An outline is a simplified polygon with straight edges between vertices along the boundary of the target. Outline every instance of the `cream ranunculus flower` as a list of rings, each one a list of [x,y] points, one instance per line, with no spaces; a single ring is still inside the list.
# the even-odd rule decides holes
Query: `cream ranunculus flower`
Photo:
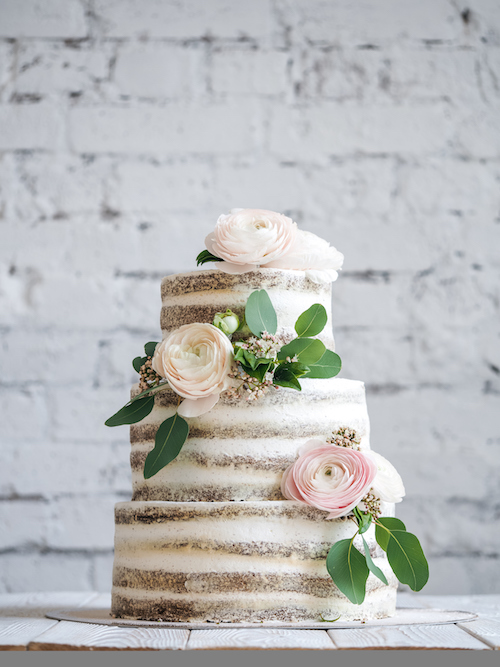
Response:
[[[386,502],[395,503],[401,502],[405,494],[405,488],[401,477],[393,465],[381,455],[370,450],[363,453],[367,456],[374,462],[377,468],[377,473],[372,485],[372,490],[375,496]]]
[[[156,347],[152,362],[153,369],[161,376],[167,379],[173,390],[185,399],[178,408],[178,414],[183,417],[196,417],[209,411],[219,400],[220,393],[230,386],[229,374],[233,358],[233,348],[227,336],[212,324],[204,323],[185,324],[172,332]]]
[[[296,223],[286,216],[272,211],[257,209],[234,209],[227,215],[221,215],[217,221],[215,231],[206,237],[205,244],[208,250],[215,256],[225,260],[217,264],[218,268],[227,273],[245,273],[280,257],[289,251],[293,244],[297,233]]]
[[[310,232],[298,230],[293,245],[288,253],[277,259],[265,264],[266,268],[275,268],[301,270],[305,271],[307,276],[315,283],[329,283],[335,281],[338,276],[337,271],[341,269],[344,258],[343,254],[325,240]]]

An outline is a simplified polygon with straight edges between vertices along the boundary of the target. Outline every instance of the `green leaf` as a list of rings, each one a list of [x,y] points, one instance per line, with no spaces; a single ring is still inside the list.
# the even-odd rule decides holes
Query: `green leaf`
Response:
[[[286,362],[280,364],[279,368],[289,370],[298,378],[306,375],[309,370],[309,366],[304,365],[299,362],[292,362],[290,363]]]
[[[363,537],[362,537],[367,565],[370,571],[377,577],[385,584],[388,585],[388,582],[386,577],[382,570],[376,566],[371,557],[368,545]]]
[[[147,357],[141,357],[139,356],[135,358],[134,359],[132,363],[134,370],[138,373],[140,373],[140,369],[147,359]]]
[[[318,335],[325,327],[327,320],[327,314],[325,308],[320,304],[314,304],[307,310],[300,315],[295,324],[295,330],[299,337],[310,337]]]
[[[111,427],[128,424],[133,424],[140,421],[152,411],[154,404],[154,397],[150,396],[146,396],[127,404],[105,422],[105,425]]]
[[[282,366],[278,366],[275,372],[273,382],[274,385],[291,388],[296,390],[301,391],[301,386],[295,374],[290,370]]]
[[[146,355],[151,357],[154,355],[155,349],[158,343],[156,342],[147,342],[144,347],[145,353]]]
[[[288,357],[293,358],[295,355],[300,363],[310,366],[320,360],[324,354],[326,349],[324,344],[319,339],[305,338],[297,338],[281,348],[278,354],[278,360],[283,360]]]
[[[262,382],[266,373],[269,369],[270,363],[267,363],[267,365],[258,365],[254,370],[251,366],[241,363],[242,368],[246,373],[252,377],[256,378],[260,382]]]
[[[362,534],[368,530],[372,520],[372,515],[370,514],[361,512],[356,506],[353,511],[357,521],[359,529],[359,534]]]
[[[387,551],[388,544],[391,530],[406,530],[404,523],[398,519],[393,517],[381,517],[377,519],[376,526],[376,540],[383,550]],[[382,524],[382,528],[379,524]]]
[[[225,261],[213,255],[207,250],[202,250],[198,255],[196,259],[197,266],[202,265],[205,263],[210,262],[218,262]]]
[[[255,336],[260,337],[265,330],[271,334],[275,334],[277,329],[277,315],[269,297],[265,290],[257,290],[250,295],[246,304],[245,315],[246,324]]]
[[[328,572],[336,585],[343,594],[354,604],[360,604],[364,601],[366,589],[366,581],[369,575],[369,570],[364,556],[354,547],[352,539],[345,539],[337,542],[333,545],[328,554],[326,561],[326,565]]]
[[[340,372],[342,366],[340,357],[334,352],[330,350],[326,350],[322,357],[315,364],[309,364],[310,370],[305,377],[312,378],[319,378],[324,379],[334,377]]]
[[[155,439],[155,446],[149,453],[146,458],[144,469],[144,478],[148,479],[156,474],[169,463],[176,458],[187,438],[189,431],[188,423],[176,413],[175,415],[162,422],[157,431]]]
[[[162,384],[151,387],[138,394],[129,401],[128,405],[134,402],[139,400],[145,396],[150,396],[155,395],[161,391],[165,390],[169,388],[168,382],[163,382]]]
[[[404,530],[392,530],[387,548],[387,557],[390,565],[399,581],[409,586],[413,591],[417,591],[421,590],[428,580],[429,574],[428,564],[418,539],[415,535]]]

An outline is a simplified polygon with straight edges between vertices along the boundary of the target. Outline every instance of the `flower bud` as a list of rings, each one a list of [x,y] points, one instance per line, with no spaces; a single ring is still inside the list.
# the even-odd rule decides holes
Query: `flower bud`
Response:
[[[240,322],[238,316],[229,309],[227,309],[225,313],[221,312],[216,313],[214,317],[213,324],[215,326],[228,336],[232,334],[240,327]]]

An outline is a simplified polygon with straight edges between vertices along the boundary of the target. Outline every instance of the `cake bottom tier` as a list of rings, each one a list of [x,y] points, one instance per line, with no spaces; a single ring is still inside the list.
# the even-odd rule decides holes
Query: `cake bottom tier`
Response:
[[[365,620],[392,616],[395,612],[397,583],[384,553],[376,543],[373,525],[364,535],[375,563],[387,576],[388,586],[371,574],[367,581],[365,601],[360,605],[353,605],[334,585],[326,569],[326,557],[331,546],[340,539],[350,538],[357,531],[353,521],[345,519],[326,520],[327,513],[293,501],[194,502],[138,501],[118,503],[115,508],[115,556],[113,573],[112,614],[120,618],[182,622],[203,622],[318,621],[322,619]],[[392,515],[393,505],[385,506],[384,514]],[[359,535],[353,543],[363,550]]]

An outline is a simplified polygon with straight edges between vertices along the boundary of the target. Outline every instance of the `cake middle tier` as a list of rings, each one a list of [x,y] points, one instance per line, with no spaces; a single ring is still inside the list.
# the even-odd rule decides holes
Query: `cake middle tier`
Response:
[[[283,471],[296,460],[299,448],[312,438],[325,442],[335,430],[345,427],[355,430],[361,439],[361,449],[369,449],[369,423],[366,405],[364,385],[361,381],[334,378],[317,380],[302,380],[302,392],[286,388],[272,389],[258,400],[249,401],[223,396],[211,411],[199,417],[188,419],[190,430],[188,438],[177,458],[150,479],[144,479],[143,472],[146,456],[153,448],[156,431],[161,423],[175,413],[179,397],[169,389],[156,396],[154,410],[139,424],[130,427],[133,500],[190,502],[195,501],[218,501],[277,500],[282,499],[280,488]],[[133,389],[132,396],[138,393],[137,384]]]

